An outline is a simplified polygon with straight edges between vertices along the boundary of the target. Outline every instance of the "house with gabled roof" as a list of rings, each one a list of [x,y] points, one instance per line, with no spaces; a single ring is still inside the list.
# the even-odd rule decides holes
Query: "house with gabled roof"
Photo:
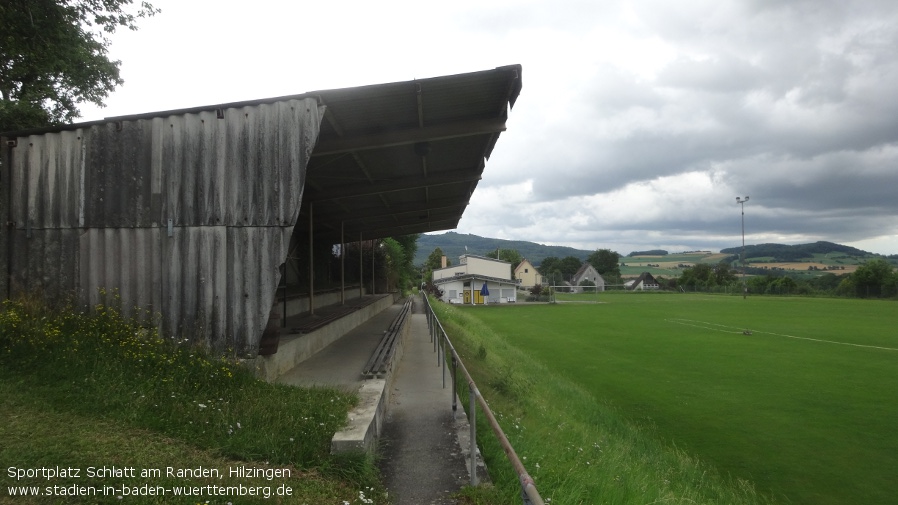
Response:
[[[583,288],[579,285],[584,281],[591,281],[596,288],[596,291],[604,291],[605,284],[605,280],[589,262],[584,262],[571,279],[572,292],[582,292]]]
[[[530,289],[537,285],[541,285],[543,282],[542,276],[529,260],[524,258],[514,271],[514,279],[516,279],[518,287],[525,289]]]
[[[626,289],[631,290],[660,290],[660,285],[656,279],[648,272],[643,272],[638,278],[632,281],[628,281],[625,285]]]

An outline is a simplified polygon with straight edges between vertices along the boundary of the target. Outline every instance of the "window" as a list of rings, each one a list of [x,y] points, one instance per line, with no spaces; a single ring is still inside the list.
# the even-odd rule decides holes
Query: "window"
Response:
[[[448,298],[453,299],[453,298],[457,298],[458,296],[457,290],[449,290],[448,294]]]
[[[529,273],[529,269],[527,268],[525,268],[524,273]]]

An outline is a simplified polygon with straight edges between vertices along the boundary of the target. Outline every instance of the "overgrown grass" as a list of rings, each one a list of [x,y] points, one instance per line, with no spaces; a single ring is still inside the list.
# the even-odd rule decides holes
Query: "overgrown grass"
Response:
[[[770,501],[756,493],[751,484],[743,479],[724,479],[711,467],[675,447],[662,443],[651,425],[638,425],[608,402],[518,347],[512,335],[499,331],[479,318],[480,311],[526,310],[534,307],[490,307],[464,308],[436,303],[434,309],[475,378],[513,446],[547,502],[566,504],[620,504],[675,503],[756,504]],[[495,486],[494,490],[469,491],[465,496],[469,503],[520,503],[520,490],[517,477],[481,414],[478,418],[478,440]],[[555,335],[545,333],[546,342],[553,341]]]
[[[641,503],[664,500],[676,503],[753,503],[774,495],[779,502],[812,504],[889,503],[898,492],[893,470],[898,466],[898,437],[894,429],[898,406],[892,399],[898,388],[898,312],[890,301],[813,298],[740,297],[649,293],[606,293],[596,303],[460,308],[437,305],[471,368],[477,369],[480,384],[504,384],[484,394],[504,415],[508,432],[525,431],[513,443],[532,459],[555,453],[558,460],[542,460],[538,472],[528,465],[545,494],[571,487],[582,490],[582,502]],[[607,448],[591,462],[626,469],[610,473],[644,481],[676,482],[686,494],[661,495],[670,487],[622,496],[615,493],[618,483],[606,473],[576,472],[561,448],[577,444],[585,451],[596,438],[600,447],[608,447],[615,438],[635,445],[626,450],[631,466],[617,464]],[[550,464],[560,468],[566,479],[545,479]],[[499,389],[518,388],[516,396],[499,395]],[[485,347],[487,360],[477,360],[476,349]],[[699,469],[708,471],[702,479],[694,478]],[[720,489],[734,489],[729,497]],[[508,365],[519,371],[509,375]]]
[[[329,454],[331,435],[343,425],[356,397],[325,388],[304,389],[261,382],[233,360],[212,357],[181,342],[162,339],[153,331],[121,316],[114,306],[101,305],[89,314],[70,310],[51,311],[37,303],[24,300],[6,303],[0,316],[0,463],[4,470],[0,483],[0,500],[11,500],[8,487],[28,485],[137,486],[238,486],[270,486],[273,495],[281,484],[291,488],[293,497],[274,496],[270,499],[285,503],[362,503],[386,501],[373,463],[361,455],[337,458]],[[6,471],[10,467],[25,469],[60,466],[81,469],[80,478],[16,479]],[[160,469],[163,476],[87,478],[87,467]],[[289,470],[291,477],[230,478],[229,469],[241,466]],[[222,478],[165,477],[168,469],[217,468]],[[206,496],[181,500],[186,503],[248,502],[258,498]],[[118,495],[81,498],[87,503],[118,501]],[[153,499],[141,498],[141,502],[169,503],[177,500],[170,495]],[[32,502],[46,503],[46,497]]]

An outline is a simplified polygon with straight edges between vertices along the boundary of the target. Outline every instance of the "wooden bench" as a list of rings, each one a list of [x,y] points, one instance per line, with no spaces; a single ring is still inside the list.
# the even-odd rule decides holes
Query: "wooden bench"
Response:
[[[397,316],[392,322],[364,367],[362,373],[366,378],[383,378],[391,367],[394,354],[398,340],[402,333],[413,305],[413,299],[410,297],[403,306]]]

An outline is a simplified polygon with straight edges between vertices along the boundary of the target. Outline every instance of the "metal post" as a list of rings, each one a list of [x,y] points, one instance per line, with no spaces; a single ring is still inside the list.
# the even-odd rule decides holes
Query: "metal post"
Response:
[[[453,420],[455,419],[457,410],[457,372],[458,358],[453,350],[452,359],[452,369],[451,373],[452,381],[452,402]]]
[[[359,298],[361,299],[363,296],[363,249],[362,232],[359,232]]]
[[[470,436],[470,477],[472,486],[478,486],[478,481],[476,467],[477,444],[476,443],[476,397],[478,393],[472,382],[469,386],[469,414]]]
[[[283,310],[282,327],[285,328],[287,327],[287,291],[288,283],[287,274],[288,270],[287,265],[287,261],[289,261],[289,256],[284,264],[284,271],[283,276],[284,280],[283,301]]]
[[[741,255],[742,265],[742,270],[743,298],[745,299],[747,295],[747,287],[745,279],[745,271],[746,267],[745,258],[745,243],[744,220],[744,203],[750,200],[748,195],[743,199],[739,198],[741,197],[736,197],[737,202],[741,207],[742,236],[742,251]]]
[[[446,369],[445,348],[446,345],[444,341],[443,346],[443,359],[441,359],[442,371],[442,386],[444,390],[446,387]]]
[[[315,312],[314,301],[314,269],[313,246],[313,202],[309,202],[309,207],[309,302],[310,314],[314,316]]]
[[[341,274],[340,272],[341,280],[341,305],[345,305],[345,259],[346,255],[345,238],[345,222],[341,222],[341,249],[340,247],[341,255]]]

